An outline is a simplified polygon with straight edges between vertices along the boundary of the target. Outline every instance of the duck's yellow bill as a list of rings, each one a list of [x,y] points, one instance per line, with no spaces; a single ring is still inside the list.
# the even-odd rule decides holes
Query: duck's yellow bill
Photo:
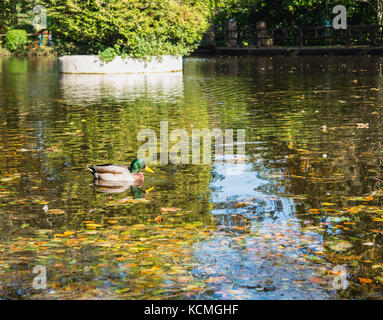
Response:
[[[145,170],[151,173],[154,173],[154,171],[147,166],[146,166]]]

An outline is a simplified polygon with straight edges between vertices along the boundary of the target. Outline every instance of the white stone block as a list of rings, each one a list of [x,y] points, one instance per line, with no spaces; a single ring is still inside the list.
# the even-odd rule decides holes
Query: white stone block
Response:
[[[134,58],[129,58],[123,59],[118,56],[113,61],[109,62],[102,61],[97,55],[71,55],[69,56],[63,56],[59,58],[59,64],[60,72],[65,73],[77,73],[100,74],[123,74],[146,73],[150,73],[173,72],[182,71],[182,57],[171,56],[153,57],[149,60],[146,60]]]

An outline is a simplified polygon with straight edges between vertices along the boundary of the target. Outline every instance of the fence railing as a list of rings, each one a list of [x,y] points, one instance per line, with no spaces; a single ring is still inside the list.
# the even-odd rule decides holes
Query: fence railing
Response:
[[[378,25],[368,26],[348,26],[347,29],[335,29],[331,27],[319,26],[296,28],[264,28],[254,29],[246,27],[228,28],[222,25],[212,26],[205,35],[201,45],[204,46],[214,46],[245,47],[249,46],[260,47],[291,46],[298,47],[331,45],[356,46],[364,45],[371,46],[379,46],[383,45],[383,26]]]

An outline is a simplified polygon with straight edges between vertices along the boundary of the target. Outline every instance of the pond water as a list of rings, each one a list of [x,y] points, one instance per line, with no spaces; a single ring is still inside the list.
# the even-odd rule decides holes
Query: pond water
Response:
[[[130,76],[59,75],[56,58],[29,59],[5,58],[0,60],[0,296],[4,299],[328,299],[380,299],[383,291],[383,162],[383,98],[382,57],[185,57],[183,73]],[[159,135],[161,121],[168,121],[169,130],[178,129],[245,129],[245,165],[242,174],[229,174],[233,161],[215,162],[211,164],[155,165],[153,174],[145,173],[144,187],[94,185],[86,166],[93,163],[131,163],[143,143],[136,138],[141,129],[152,129]],[[46,270],[46,289],[40,278]]]

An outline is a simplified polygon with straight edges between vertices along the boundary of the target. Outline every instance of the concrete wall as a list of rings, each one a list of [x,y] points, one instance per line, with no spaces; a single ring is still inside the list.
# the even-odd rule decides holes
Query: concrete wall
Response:
[[[121,59],[121,57],[116,57],[112,62],[105,62],[100,60],[98,56],[94,55],[72,55],[70,56],[63,56],[59,58],[59,64],[60,72],[65,73],[111,74],[122,74],[145,73],[152,73],[169,72],[182,71],[182,57],[168,56],[164,56],[160,58],[153,57],[149,62],[141,59],[131,58]]]

